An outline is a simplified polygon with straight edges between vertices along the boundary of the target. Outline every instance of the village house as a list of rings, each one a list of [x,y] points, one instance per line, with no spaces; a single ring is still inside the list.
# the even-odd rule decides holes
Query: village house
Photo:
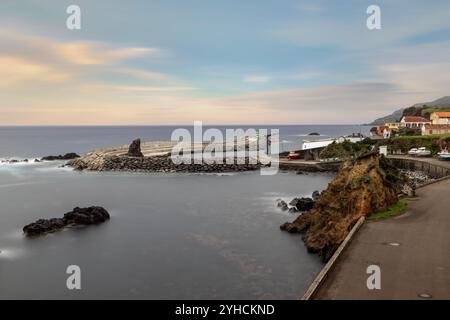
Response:
[[[393,130],[388,128],[389,127],[384,127],[383,133],[382,131],[383,137],[384,139],[388,139],[392,137],[393,133]]]
[[[392,130],[387,127],[389,126],[378,126],[373,128],[372,127],[371,134],[373,136],[378,137],[382,137],[385,139],[387,139],[391,137],[392,135]]]
[[[400,122],[401,123],[401,127],[403,127],[415,129],[419,129],[423,127],[423,126],[427,124],[431,124],[431,121],[423,117],[419,116],[403,116]]]
[[[390,123],[385,123],[385,126],[390,130],[397,130],[401,127],[401,123],[399,122],[388,122]]]
[[[450,124],[450,112],[433,112],[430,117],[432,124],[437,125],[441,125]]]
[[[450,134],[450,124],[426,124],[422,126],[422,135],[444,134]]]

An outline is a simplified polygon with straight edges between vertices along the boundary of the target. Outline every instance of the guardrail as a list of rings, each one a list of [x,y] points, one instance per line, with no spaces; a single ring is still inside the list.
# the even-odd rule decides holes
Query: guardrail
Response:
[[[312,299],[314,295],[323,283],[327,276],[334,266],[341,254],[350,242],[355,234],[365,221],[365,217],[363,216],[358,220],[342,243],[341,244],[327,263],[322,269],[303,296],[302,296],[301,300],[308,300]]]

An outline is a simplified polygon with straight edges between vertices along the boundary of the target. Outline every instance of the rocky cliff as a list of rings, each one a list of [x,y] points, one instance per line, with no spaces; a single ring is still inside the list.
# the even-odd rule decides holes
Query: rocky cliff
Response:
[[[370,153],[353,160],[349,160],[343,163],[340,170],[334,179],[322,193],[319,200],[313,209],[299,216],[294,222],[282,224],[281,229],[293,233],[304,233],[304,242],[309,252],[318,253],[324,261],[327,261],[345,238],[353,226],[361,216],[369,216],[375,212],[385,210],[398,201],[396,190],[399,182],[399,174],[383,157],[381,161],[379,155],[375,153]]]

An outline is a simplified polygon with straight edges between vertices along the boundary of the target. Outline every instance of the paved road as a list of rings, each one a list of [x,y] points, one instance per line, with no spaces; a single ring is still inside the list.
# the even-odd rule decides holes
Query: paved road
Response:
[[[417,190],[418,200],[409,203],[407,211],[403,215],[377,222],[366,222],[345,251],[336,266],[317,293],[315,299],[421,299],[418,295],[423,294],[431,295],[435,299],[450,299],[450,179]],[[366,268],[371,264],[379,265],[381,269],[381,290],[368,290],[366,284],[367,277]]]

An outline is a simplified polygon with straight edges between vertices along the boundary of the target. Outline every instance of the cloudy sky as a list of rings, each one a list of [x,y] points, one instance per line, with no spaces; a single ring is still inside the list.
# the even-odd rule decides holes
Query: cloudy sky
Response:
[[[76,0],[2,0],[0,4],[0,125],[27,125],[190,124],[197,119],[209,124],[345,124],[367,122],[401,107],[432,100],[450,94],[450,0],[393,0],[385,1],[345,0],[312,1],[288,0],[166,0],[162,1]],[[366,26],[367,7],[374,3],[381,7],[382,29],[369,31]],[[81,30],[70,30],[66,28],[67,8],[71,3],[81,7]]]

